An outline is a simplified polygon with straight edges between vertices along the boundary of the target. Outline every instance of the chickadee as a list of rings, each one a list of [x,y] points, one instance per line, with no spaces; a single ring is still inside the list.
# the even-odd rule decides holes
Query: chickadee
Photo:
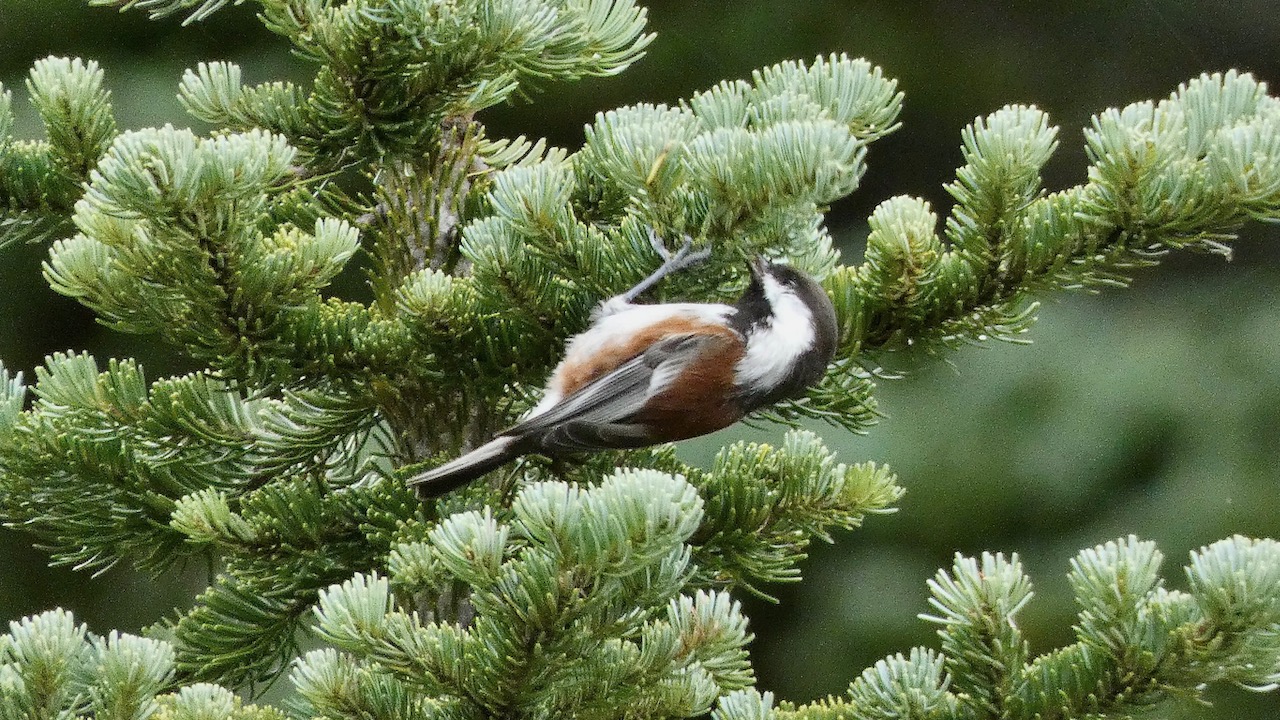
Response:
[[[522,420],[487,443],[454,460],[408,479],[424,498],[450,491],[524,454],[539,453],[552,457],[583,452],[635,448],[695,437],[727,427],[756,409],[796,396],[821,379],[836,347],[837,329],[834,306],[817,282],[793,268],[757,259],[750,263],[751,282],[735,304],[703,303],[635,304],[635,298],[670,272],[705,258],[707,253],[689,255],[687,243],[657,271],[629,291],[605,301],[596,312],[591,326],[568,341],[564,358],[552,373],[540,402]]]

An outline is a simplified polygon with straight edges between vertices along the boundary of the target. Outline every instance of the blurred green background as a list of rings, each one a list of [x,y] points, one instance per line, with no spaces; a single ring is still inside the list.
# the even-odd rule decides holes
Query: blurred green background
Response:
[[[863,438],[816,426],[843,460],[890,462],[909,491],[896,515],[870,518],[867,527],[814,550],[802,584],[772,588],[781,604],[746,600],[758,638],[752,647],[762,686],[796,702],[841,692],[856,674],[883,655],[936,640],[916,614],[927,610],[925,581],[956,552],[1017,551],[1037,583],[1037,596],[1021,622],[1037,652],[1068,641],[1074,612],[1065,580],[1068,560],[1081,548],[1131,533],[1160,542],[1170,585],[1186,586],[1180,570],[1190,550],[1234,533],[1280,536],[1280,303],[1280,229],[1248,227],[1232,263],[1205,256],[1179,256],[1140,274],[1131,290],[1047,297],[1028,347],[996,345],[933,358],[890,357],[905,379],[881,382],[882,423]],[[657,38],[645,60],[620,77],[546,88],[530,101],[484,114],[494,135],[526,133],[575,148],[594,112],[637,101],[671,102],[706,86],[780,60],[843,50],[882,65],[907,94],[903,129],[872,147],[863,188],[831,209],[830,224],[851,262],[858,260],[866,215],[879,202],[900,192],[923,196],[944,214],[951,204],[942,187],[960,161],[959,130],[976,116],[1013,102],[1038,104],[1061,126],[1061,148],[1045,174],[1050,189],[1083,179],[1082,126],[1103,107],[1163,96],[1199,72],[1237,68],[1280,82],[1280,16],[1273,1],[931,2],[770,1],[646,2]],[[0,81],[19,95],[30,63],[48,54],[80,55],[103,63],[122,127],[191,123],[173,98],[181,72],[201,60],[228,59],[243,64],[248,82],[306,77],[306,69],[254,20],[252,6],[230,8],[190,28],[66,0],[0,0]],[[0,616],[13,618],[56,605],[71,608],[95,630],[136,630],[186,604],[207,579],[204,567],[150,579],[120,567],[98,578],[45,566],[45,556],[23,535],[0,536]],[[102,330],[82,307],[49,291],[38,274],[46,248],[28,246],[0,254],[0,360],[28,373],[49,352],[71,348],[142,359],[152,378],[185,369],[180,358],[150,340]],[[1210,692],[1216,707],[1186,706],[1160,716],[1192,718],[1274,718],[1280,716],[1280,698],[1227,688]],[[781,431],[734,429],[684,447],[686,458],[705,463],[722,444],[743,437],[774,441]],[[20,102],[19,135],[38,133],[33,112]]]

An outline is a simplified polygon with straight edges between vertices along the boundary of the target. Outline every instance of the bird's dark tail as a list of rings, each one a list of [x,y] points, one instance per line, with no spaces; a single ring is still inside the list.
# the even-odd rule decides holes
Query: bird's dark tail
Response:
[[[416,490],[418,495],[423,498],[434,497],[459,487],[520,456],[524,451],[519,447],[518,438],[510,436],[500,436],[460,457],[437,467],[418,474],[407,480],[407,485]]]

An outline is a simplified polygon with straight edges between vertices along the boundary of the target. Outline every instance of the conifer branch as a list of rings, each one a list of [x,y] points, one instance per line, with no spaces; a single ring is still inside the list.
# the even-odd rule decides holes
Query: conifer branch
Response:
[[[89,0],[89,5],[119,6],[122,11],[136,8],[145,10],[152,19],[161,19],[190,10],[190,15],[184,20],[184,24],[205,19],[221,8],[232,3],[232,0]],[[236,5],[244,0],[235,0]]]
[[[740,587],[767,597],[760,584],[800,580],[799,563],[807,557],[805,550],[811,538],[832,542],[831,528],[852,529],[860,525],[866,514],[893,512],[892,504],[903,494],[888,469],[869,463],[850,467],[836,462],[835,457],[812,432],[790,431],[779,449],[764,445],[738,443],[720,451],[709,473],[693,472],[690,478],[704,496],[706,517],[695,538],[696,585],[714,587]]]
[[[527,486],[512,503],[510,523],[498,523],[489,511],[457,513],[413,540],[393,548],[389,564],[392,581],[365,575],[323,592],[317,611],[319,634],[361,663],[339,672],[350,661],[321,650],[304,658],[293,675],[313,704],[311,713],[335,712],[341,691],[317,685],[375,669],[391,676],[405,692],[422,696],[415,703],[432,702],[496,716],[582,713],[591,717],[615,717],[621,714],[689,715],[704,712],[724,689],[746,686],[752,678],[742,648],[749,638],[736,604],[721,594],[679,595],[691,567],[687,541],[701,521],[701,498],[685,481],[654,471],[619,471],[589,490],[554,482]],[[474,617],[460,626],[448,618],[419,617],[399,609],[396,597],[411,598],[460,583],[469,588]]]
[[[880,661],[851,684],[848,696],[799,707],[784,702],[775,708],[772,696],[751,689],[723,697],[713,717],[719,720],[858,717],[881,718],[1038,718],[1045,720],[1128,714],[1175,697],[1199,697],[1207,684],[1226,682],[1261,690],[1271,689],[1280,678],[1280,610],[1273,593],[1280,585],[1280,546],[1273,540],[1254,540],[1237,536],[1194,551],[1185,570],[1192,589],[1187,593],[1164,589],[1157,571],[1162,557],[1153,544],[1131,537],[1083,551],[1071,563],[1071,581],[1079,608],[1075,644],[1030,659],[1015,618],[1030,598],[1031,588],[1015,557],[986,554],[980,559],[958,556],[952,570],[940,572],[930,584],[936,616],[921,616],[939,625],[943,654],[921,648]]]
[[[1131,537],[1083,551],[1071,562],[1071,581],[1080,608],[1074,644],[1029,659],[1015,620],[1031,593],[1015,557],[962,558],[930,584],[944,653],[920,648],[876,662],[851,683],[847,696],[796,707],[753,689],[742,646],[749,638],[736,605],[722,594],[677,595],[690,556],[685,545],[700,519],[700,503],[689,485],[662,473],[621,471],[596,488],[581,491],[556,482],[527,488],[515,501],[512,523],[501,523],[487,512],[461,513],[391,550],[391,579],[364,574],[322,591],[316,611],[317,633],[338,648],[311,651],[295,664],[291,675],[305,717],[404,717],[403,713],[474,715],[692,716],[715,704],[714,718],[975,718],[992,716],[1053,719],[1128,713],[1176,697],[1201,693],[1207,683],[1230,682],[1265,691],[1280,679],[1279,547],[1275,541],[1234,537],[1191,553],[1189,593],[1165,590],[1158,576],[1159,554],[1152,544]],[[91,636],[65,612],[55,611],[14,623],[0,641],[0,697],[7,712],[93,713],[97,717],[209,717],[273,720],[284,716],[271,708],[243,705],[222,687],[198,683],[173,691],[174,652],[169,643],[125,635]],[[425,588],[458,583],[472,587],[476,614],[463,624],[405,610]],[[581,533],[565,522],[574,516],[597,530]],[[533,633],[512,645],[514,625]],[[633,538],[620,544],[599,542],[606,536]]]
[[[35,63],[27,82],[27,90],[45,128],[48,141],[19,141],[12,138],[12,94],[0,84],[0,248],[15,242],[41,242],[64,231],[68,214],[79,195],[79,187],[118,132],[108,93],[104,88],[102,71],[95,61],[50,57]]]
[[[837,300],[847,353],[879,355],[883,350],[914,344],[932,345],[1016,338],[1035,320],[1029,293],[1052,288],[1085,288],[1126,283],[1133,269],[1152,264],[1171,249],[1192,249],[1222,254],[1246,219],[1280,217],[1280,168],[1269,148],[1280,132],[1280,107],[1261,84],[1245,73],[1201,75],[1159,103],[1143,102],[1097,115],[1085,136],[1091,161],[1088,183],[1047,195],[1040,187],[1039,171],[1056,145],[1056,130],[1037,109],[1012,105],[966,128],[963,149],[966,162],[948,189],[958,202],[946,224],[947,245],[936,236],[937,219],[925,202],[904,196],[886,201],[873,213],[866,257],[861,266],[841,268],[827,278],[827,288]]]
[[[9,633],[0,637],[0,666],[4,673],[0,685],[0,718],[70,717],[92,717],[100,720],[134,718],[163,718],[167,720],[196,720],[214,717],[229,720],[285,720],[285,715],[277,709],[243,704],[231,691],[215,685],[193,685],[174,690],[174,649],[166,642],[113,632],[104,637],[91,634],[65,611],[54,610],[9,624]]]

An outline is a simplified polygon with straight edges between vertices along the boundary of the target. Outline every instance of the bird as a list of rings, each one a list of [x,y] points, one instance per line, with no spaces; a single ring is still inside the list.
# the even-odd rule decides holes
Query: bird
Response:
[[[637,448],[701,436],[732,425],[756,410],[799,395],[822,379],[837,347],[837,322],[833,303],[817,281],[791,266],[757,257],[748,262],[750,281],[736,303],[636,303],[636,298],[671,272],[705,260],[711,250],[690,253],[691,238],[674,254],[652,232],[650,238],[666,262],[632,289],[603,301],[593,314],[590,327],[567,340],[564,355],[546,383],[541,400],[518,423],[496,435],[492,440],[453,460],[417,474],[405,481],[425,499],[456,489],[521,456],[536,453],[555,458],[586,452]]]

